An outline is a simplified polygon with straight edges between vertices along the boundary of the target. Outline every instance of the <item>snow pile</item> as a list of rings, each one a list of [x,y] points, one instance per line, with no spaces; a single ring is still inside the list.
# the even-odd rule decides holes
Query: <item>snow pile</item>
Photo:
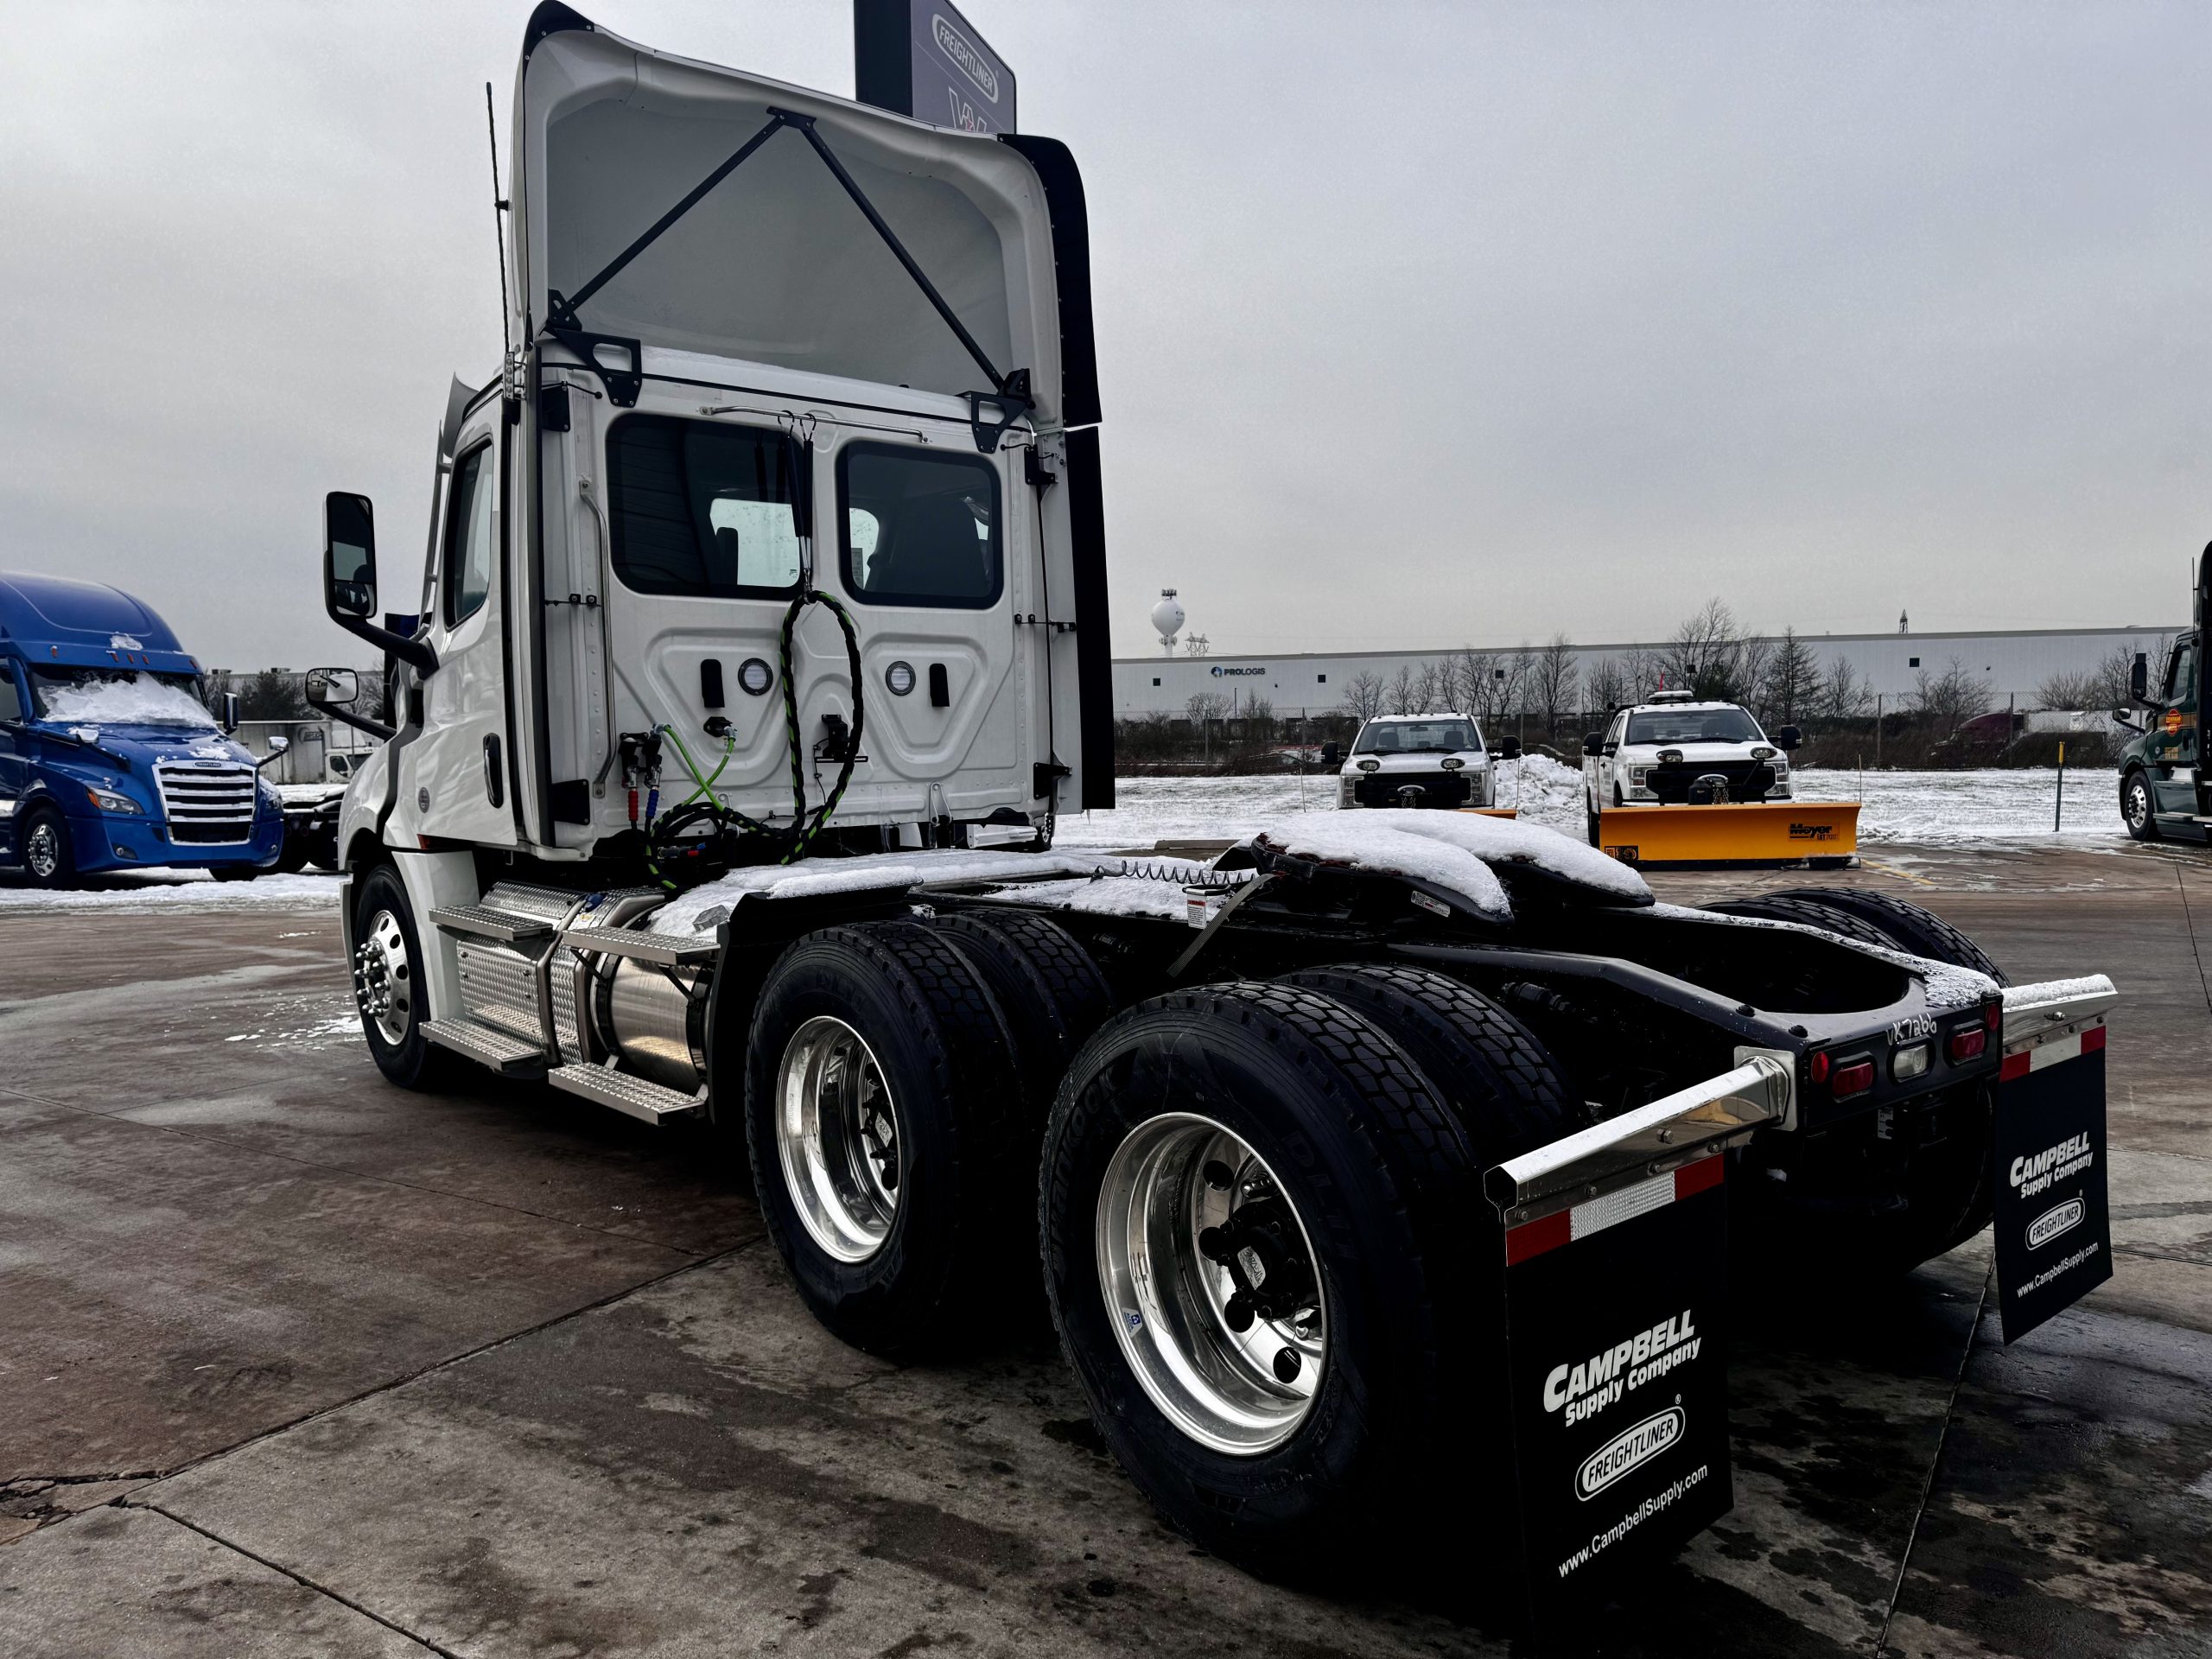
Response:
[[[93,878],[82,888],[48,890],[8,883],[0,887],[0,915],[96,909],[107,913],[335,907],[340,886],[337,875],[307,872],[293,874],[269,872],[250,881],[217,882],[203,870],[149,869],[139,872],[120,872]]]
[[[691,934],[703,932],[725,920],[739,899],[750,893],[780,899],[893,889],[932,883],[981,881],[1041,876],[1118,876],[1128,867],[1122,859],[1084,853],[944,849],[811,859],[792,866],[771,865],[744,868],[683,893],[650,916],[648,928],[656,933]],[[1170,861],[1165,866],[1167,874],[1195,881],[1207,876],[1205,864]],[[1161,869],[1159,861],[1149,861],[1148,869]]]
[[[82,683],[41,685],[48,721],[59,724],[180,726],[213,731],[219,724],[207,709],[182,686],[147,673],[133,673],[126,678],[96,678]]]
[[[1510,917],[1510,904],[1491,866],[1530,865],[1570,883],[1643,906],[1652,901],[1649,889],[1637,872],[1571,838],[1539,826],[1477,815],[1427,810],[1383,809],[1296,817],[1261,827],[1253,840],[1272,851],[1363,870],[1426,880],[1463,898],[1475,912],[1501,920]]]
[[[994,897],[1010,902],[1094,915],[1187,921],[1189,897],[1182,882],[1140,877],[1094,876],[1087,879],[1058,880],[1010,887]],[[1205,874],[1204,866],[1191,866],[1194,881]]]
[[[1495,800],[1498,807],[1517,809],[1520,821],[1544,825],[1581,840],[1586,838],[1585,785],[1580,769],[1544,754],[1530,753],[1516,761],[1497,761]]]

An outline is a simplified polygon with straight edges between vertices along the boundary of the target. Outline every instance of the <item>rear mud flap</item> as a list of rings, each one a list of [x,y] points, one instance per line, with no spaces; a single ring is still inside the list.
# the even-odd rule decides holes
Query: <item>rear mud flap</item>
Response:
[[[2014,988],[2006,995],[2003,1051],[1993,1132],[1994,1251],[2003,1338],[2010,1344],[2113,1277],[2107,1174],[2105,1012],[2115,1000],[2107,981],[2105,990],[2083,993],[2076,982],[2064,994],[2044,995],[2056,987]]]
[[[1859,802],[1777,802],[1700,805],[1643,805],[1605,808],[1600,814],[1599,845],[1610,856],[1637,865],[1694,864],[1786,864],[1856,857]]]
[[[1484,1187],[1503,1218],[1507,1370],[1523,1580],[1530,1626],[1539,1633],[1572,1624],[1625,1574],[1664,1557],[1732,1508],[1726,1350],[1728,1278],[1725,1151],[1787,1111],[1790,1073],[1774,1060],[1758,1057],[1726,1074],[1488,1171]]]

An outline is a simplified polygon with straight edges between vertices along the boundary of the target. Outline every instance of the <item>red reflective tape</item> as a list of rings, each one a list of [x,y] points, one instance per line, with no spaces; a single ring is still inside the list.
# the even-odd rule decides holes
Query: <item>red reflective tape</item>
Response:
[[[1571,1211],[1565,1210],[1509,1230],[1505,1236],[1507,1264],[1510,1266],[1570,1243],[1573,1236]]]
[[[2107,1033],[2106,1027],[2099,1026],[2083,1031],[2081,1036],[2081,1052],[2085,1054],[2102,1050],[2106,1046]]]
[[[1725,1159],[1718,1154],[1677,1169],[1675,1173],[1675,1198],[1679,1201],[1720,1184],[1725,1174]]]
[[[2000,1065],[1999,1081],[2010,1081],[2027,1075],[2031,1068],[2031,1056],[2028,1051],[2005,1054]]]

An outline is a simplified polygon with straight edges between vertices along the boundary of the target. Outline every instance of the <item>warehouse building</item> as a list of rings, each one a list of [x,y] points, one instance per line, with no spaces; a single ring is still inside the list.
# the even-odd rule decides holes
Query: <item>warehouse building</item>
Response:
[[[2116,648],[2150,655],[2155,680],[2170,640],[2185,624],[2160,626],[1973,632],[1943,633],[1800,634],[1825,676],[1844,661],[1865,686],[1868,698],[1891,709],[1909,706],[1923,671],[1941,676],[1955,662],[1985,682],[1993,708],[2038,706],[2038,688],[2055,675],[2091,674]],[[1270,704],[1276,716],[1324,713],[1342,708],[1346,687],[1363,673],[1389,683],[1406,668],[1416,673],[1470,651],[1490,653],[1501,664],[1528,646],[1478,646],[1396,652],[1122,658],[1112,664],[1116,717],[1185,714],[1192,697],[1210,694],[1228,698],[1228,713],[1257,697]],[[1624,671],[1668,650],[1665,641],[1575,645],[1573,654],[1586,686],[1610,658]]]

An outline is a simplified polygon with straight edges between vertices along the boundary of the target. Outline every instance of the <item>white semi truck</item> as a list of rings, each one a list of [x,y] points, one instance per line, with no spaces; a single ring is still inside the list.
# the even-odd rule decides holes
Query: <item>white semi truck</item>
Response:
[[[1671,1407],[1620,1441],[1599,1363],[1719,1366],[1718,1310],[1686,1287],[1724,1253],[1650,1248],[1599,1274],[1602,1241],[1726,1203],[1753,1255],[1889,1274],[1944,1250],[1983,1224],[2006,994],[1993,963],[1925,911],[1866,892],[1765,896],[1724,914],[1657,906],[1637,873],[1551,831],[1453,812],[1319,813],[1264,830],[1212,865],[1132,862],[1052,850],[1057,816],[1113,802],[1104,550],[1084,194],[1072,157],[1049,138],[970,136],[639,47],[550,3],[530,21],[513,104],[509,350],[489,380],[455,387],[442,422],[420,606],[395,616],[368,500],[330,497],[323,569],[329,614],[390,654],[395,724],[354,715],[347,671],[319,671],[313,699],[380,740],[346,791],[345,935],[368,1050],[393,1084],[425,1089],[457,1068],[544,1082],[653,1124],[688,1119],[741,1157],[798,1293],[841,1338],[893,1356],[946,1351],[1002,1321],[1040,1274],[1068,1355],[1113,1452],[1174,1522],[1209,1547],[1274,1571],[1337,1567],[1407,1541],[1535,1532],[1535,1436],[1557,1431],[1580,1490],[1569,1523],[1697,1483],[1646,1539],[1726,1508],[1726,1479],[1703,1478],[1719,1408]],[[2079,987],[2035,1001],[2041,1037],[2098,1027],[2109,995]],[[1580,1290],[1511,1296],[1539,1271],[1582,1272]],[[1542,1362],[1522,1399],[1508,1352]]]

